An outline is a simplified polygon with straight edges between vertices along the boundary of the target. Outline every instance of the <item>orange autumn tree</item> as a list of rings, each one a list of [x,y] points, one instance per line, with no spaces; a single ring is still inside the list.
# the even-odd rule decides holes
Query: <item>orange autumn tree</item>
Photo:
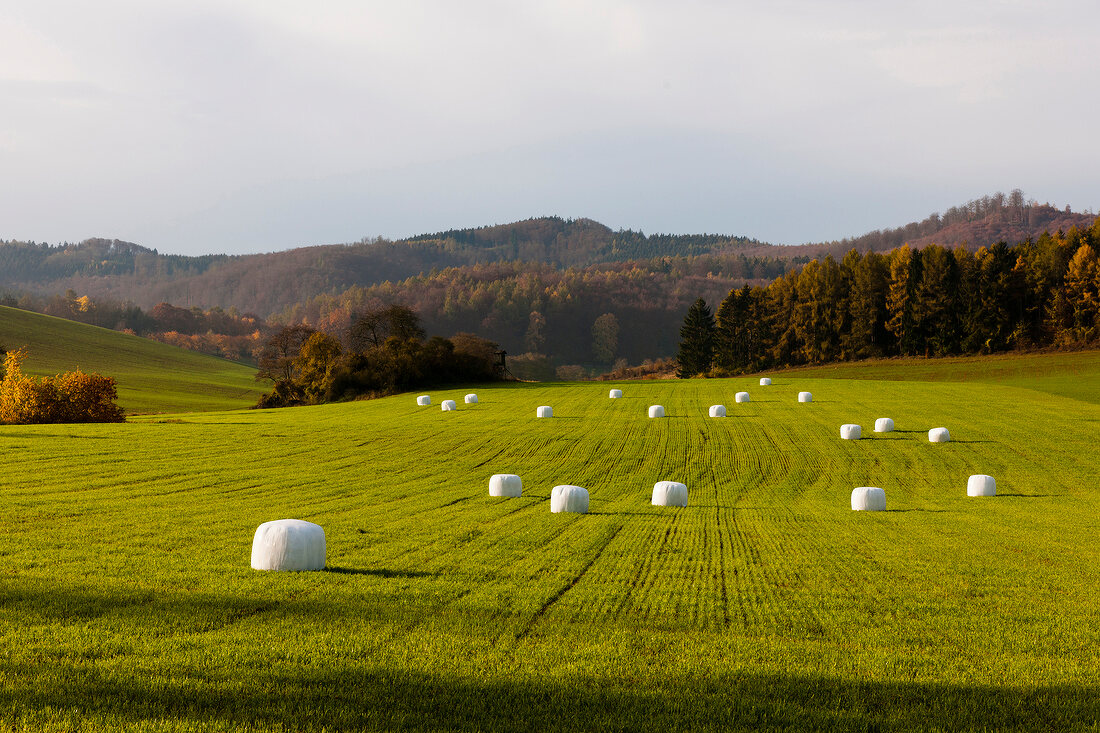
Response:
[[[28,354],[24,348],[6,353],[4,361],[4,373],[0,385],[0,423],[21,424],[100,422],[122,422],[124,418],[123,410],[114,403],[117,393],[115,379],[97,374],[87,374],[79,370],[39,379],[23,374],[21,367]]]

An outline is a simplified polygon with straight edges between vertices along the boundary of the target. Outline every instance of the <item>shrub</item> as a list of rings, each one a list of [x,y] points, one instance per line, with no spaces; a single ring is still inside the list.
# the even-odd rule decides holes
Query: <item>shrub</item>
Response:
[[[120,422],[124,420],[123,411],[113,401],[118,398],[115,379],[97,374],[87,374],[79,370],[39,380],[22,373],[21,366],[27,355],[26,350],[21,349],[6,353],[4,363],[4,375],[0,383],[0,422],[10,424],[34,424],[90,422]]]

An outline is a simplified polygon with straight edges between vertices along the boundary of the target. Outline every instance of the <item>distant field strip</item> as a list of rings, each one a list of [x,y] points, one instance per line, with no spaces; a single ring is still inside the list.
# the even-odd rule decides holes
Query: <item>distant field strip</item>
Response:
[[[1100,715],[1100,556],[1096,440],[1100,407],[1078,399],[980,383],[835,380],[780,374],[769,388],[741,379],[624,383],[622,400],[607,399],[607,384],[478,386],[480,405],[460,405],[466,389],[432,392],[433,407],[416,407],[413,395],[323,407],[139,417],[122,426],[0,426],[0,642],[0,720],[15,727],[94,730],[147,726],[152,730],[472,729],[751,729],[759,727],[1077,728]],[[252,534],[261,521],[293,517],[324,526],[329,570],[318,573],[262,573],[248,568]],[[550,488],[567,482],[589,489],[588,515],[549,513]],[[688,508],[653,507],[652,484],[666,478],[689,485]],[[887,512],[851,512],[849,493],[863,484],[886,489]],[[525,487],[521,499],[490,498],[487,486],[492,473],[518,473]],[[997,477],[998,498],[966,498],[966,479],[975,472]],[[841,441],[839,425],[861,423],[864,440]],[[930,445],[927,430],[948,426],[953,442]],[[897,431],[874,434],[876,417],[893,417]],[[728,418],[707,418],[709,404],[726,404]],[[664,404],[668,418],[648,419],[650,404]],[[552,405],[555,418],[535,418],[538,405]],[[753,402],[736,405],[733,394],[747,388]],[[455,413],[437,407],[447,397],[461,402]],[[803,389],[814,392],[814,403],[795,402]]]

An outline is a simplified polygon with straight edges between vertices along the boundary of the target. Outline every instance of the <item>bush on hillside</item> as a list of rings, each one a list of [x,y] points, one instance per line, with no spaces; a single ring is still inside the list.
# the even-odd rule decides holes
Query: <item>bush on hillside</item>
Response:
[[[96,374],[87,374],[78,370],[40,379],[23,374],[21,367],[28,353],[23,348],[5,354],[3,377],[0,381],[0,422],[10,424],[78,423],[95,422],[120,422],[124,420],[123,410],[113,403],[117,397],[116,380]]]
[[[351,327],[345,344],[328,334],[301,326],[287,327],[270,338],[260,359],[263,368],[257,378],[274,380],[273,392],[263,396],[256,407],[264,408],[290,406],[387,395],[409,390],[441,385],[495,381],[502,377],[497,363],[498,345],[471,334],[461,333],[450,339],[433,337],[424,342],[416,313],[400,306],[390,306],[381,311],[381,318],[369,312]]]

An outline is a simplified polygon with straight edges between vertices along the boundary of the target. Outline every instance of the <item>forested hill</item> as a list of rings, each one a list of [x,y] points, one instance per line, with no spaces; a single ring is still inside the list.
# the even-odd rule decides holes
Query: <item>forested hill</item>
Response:
[[[395,241],[372,239],[351,244],[314,246],[273,253],[242,256],[212,255],[197,257],[169,255],[119,240],[92,239],[76,244],[51,245],[31,242],[0,241],[0,296],[14,301],[24,294],[50,296],[72,290],[76,295],[130,302],[147,309],[160,302],[207,308],[218,306],[268,316],[320,295],[407,279],[447,268],[508,262],[524,262],[560,269],[629,263],[644,272],[668,271],[667,258],[715,258],[720,276],[752,271],[748,278],[765,276],[827,253],[839,256],[849,249],[885,251],[906,242],[919,246],[932,241],[949,246],[966,240],[974,248],[1003,240],[1015,243],[1051,230],[1089,227],[1093,216],[1066,212],[1044,204],[1022,203],[1022,193],[986,197],[893,230],[876,231],[851,240],[794,246],[773,245],[742,237],[723,235],[664,235],[612,229],[589,219],[536,218],[509,224],[440,232]]]

